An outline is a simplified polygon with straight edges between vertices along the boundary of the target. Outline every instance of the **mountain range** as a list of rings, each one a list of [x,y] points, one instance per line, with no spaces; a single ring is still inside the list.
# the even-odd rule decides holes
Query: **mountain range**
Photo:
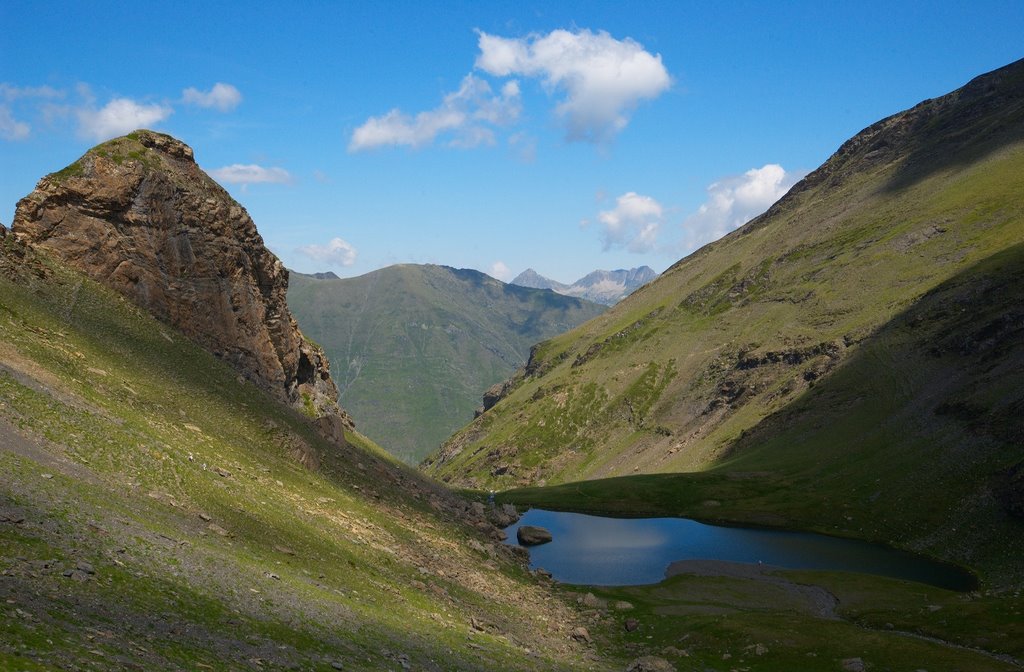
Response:
[[[600,270],[593,271],[569,285],[544,277],[532,269],[527,269],[514,278],[509,284],[540,289],[549,289],[557,293],[581,298],[606,305],[613,305],[640,287],[657,277],[657,273],[647,265],[626,270],[620,269],[612,271]]]
[[[502,381],[528,360],[531,345],[562,333],[603,312],[605,306],[549,292],[506,284],[477,271],[436,265],[403,264],[385,268],[352,279],[321,279],[293,272],[287,300],[303,330],[323,347],[332,363],[342,403],[358,424],[361,431],[404,461],[414,464],[438,447],[451,433],[471,420],[485,390]]]
[[[963,88],[882,120],[852,138],[763,215],[692,254],[601,316],[538,347],[495,405],[448,441],[428,462],[428,472],[460,486],[500,489],[641,474],[680,474],[658,489],[605,480],[609,502],[635,489],[642,509],[824,530],[924,550],[1013,581],[1024,579],[1024,565],[1010,560],[1019,550],[1024,464],[1020,411],[1024,406],[1024,293],[1024,60],[971,81]],[[587,508],[599,507],[600,496],[586,496]]]

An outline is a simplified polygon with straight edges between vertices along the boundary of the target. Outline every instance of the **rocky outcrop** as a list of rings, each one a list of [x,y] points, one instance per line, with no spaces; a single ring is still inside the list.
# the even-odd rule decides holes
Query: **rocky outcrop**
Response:
[[[246,379],[318,420],[325,434],[337,440],[352,421],[336,404],[338,394],[323,350],[303,337],[285,302],[289,272],[266,247],[247,211],[197,165],[191,148],[168,135],[141,130],[96,146],[68,167],[42,178],[34,191],[18,203],[11,229],[19,239],[50,252],[90,277],[109,286],[233,366]]]

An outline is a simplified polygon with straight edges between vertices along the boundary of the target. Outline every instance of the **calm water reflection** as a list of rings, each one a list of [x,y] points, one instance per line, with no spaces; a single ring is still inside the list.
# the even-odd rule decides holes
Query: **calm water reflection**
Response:
[[[635,585],[655,583],[663,579],[668,565],[677,560],[706,559],[765,564],[794,569],[817,569],[861,572],[917,581],[955,590],[969,590],[975,587],[975,578],[965,571],[911,554],[864,542],[809,533],[713,526],[686,519],[671,518],[624,519],[530,509],[516,525],[505,528],[513,545],[519,525],[537,525],[549,529],[555,539],[550,543],[530,548],[531,567],[543,567],[563,583],[597,585]]]

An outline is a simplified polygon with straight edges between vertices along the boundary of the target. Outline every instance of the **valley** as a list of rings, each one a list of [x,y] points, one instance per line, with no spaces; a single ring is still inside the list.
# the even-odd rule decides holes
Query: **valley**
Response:
[[[611,662],[568,637],[579,618],[554,587],[539,584],[528,575],[515,552],[500,546],[488,511],[417,473],[353,430],[338,406],[313,406],[313,389],[300,387],[294,397],[215,345],[194,340],[148,312],[135,284],[106,286],[75,269],[77,253],[26,242],[37,200],[25,199],[11,230],[0,228],[0,592],[4,617],[0,629],[0,670],[89,669],[469,669],[607,669]],[[179,161],[184,145],[163,135],[143,131],[82,156],[80,175],[44,177],[38,194],[57,195],[65,223],[87,216],[106,239],[144,234],[146,246],[177,249],[195,211],[166,202],[157,227],[135,220],[137,198],[117,199],[105,170],[127,175],[124,184],[152,187],[172,182],[183,202],[202,189],[215,207],[230,210],[233,201]],[[254,259],[267,254],[258,238],[238,239],[227,226],[216,245],[204,248],[200,234],[191,236],[191,256],[151,256],[169,263],[184,288],[202,289],[219,280],[195,273],[227,247]],[[254,267],[263,284],[238,274],[229,285],[236,295],[248,296],[245,315],[266,315],[267,273]],[[196,291],[164,293],[170,315],[201,308],[206,300]],[[123,204],[129,216],[93,217],[95,202]],[[295,376],[328,391],[332,385],[326,363],[312,382],[301,366]],[[106,253],[87,246],[94,260],[117,258],[125,248]],[[313,347],[295,332],[293,346],[300,354]],[[277,313],[275,324],[294,325],[287,313]],[[117,159],[121,146],[140,156]],[[292,351],[268,349],[289,362]]]
[[[688,257],[597,319],[540,346],[505,397],[446,443],[426,464],[428,472],[451,484],[498,489],[558,485],[554,494],[520,499],[540,506],[563,497],[578,511],[591,508],[577,493],[594,492],[596,508],[623,513],[637,510],[812,530],[891,543],[977,569],[1001,585],[1021,582],[1019,495],[1022,331],[1019,306],[1024,211],[1021,199],[1024,151],[1024,62],[1016,62],[948,94],[876,123],[852,139],[765,214]]]
[[[604,308],[592,302],[503,283],[477,271],[432,265],[398,265],[355,278],[320,280],[292,273],[288,294],[288,302],[304,332],[321,345],[332,363],[343,406],[358,419],[360,430],[405,462],[416,465],[449,436],[472,419],[485,390],[501,383],[527,361],[532,345],[562,333],[603,312]]]
[[[763,214],[689,255],[609,308],[545,290],[506,285],[478,271],[428,264],[397,264],[352,279],[289,272],[265,244],[248,212],[197,163],[191,147],[167,134],[142,129],[102,142],[65,167],[40,179],[0,239],[0,670],[517,670],[738,671],[1021,670],[1024,666],[1024,309],[1024,60],[865,128]],[[506,533],[529,508],[620,517],[667,517],[762,530],[799,531],[919,554],[978,579],[948,587],[852,570],[790,569],[733,558],[675,558],[661,580],[598,586],[558,581]],[[609,550],[616,532],[600,532],[573,559]]]

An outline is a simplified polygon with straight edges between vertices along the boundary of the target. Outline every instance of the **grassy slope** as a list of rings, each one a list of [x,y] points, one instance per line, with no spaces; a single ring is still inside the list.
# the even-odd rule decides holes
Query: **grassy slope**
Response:
[[[605,310],[602,306],[548,292],[507,285],[477,272],[430,265],[398,265],[352,279],[319,280],[293,273],[289,293],[289,305],[304,332],[322,345],[335,365],[332,373],[341,391],[340,404],[354,417],[360,430],[407,462],[417,463],[471,417],[485,389],[503,380],[525,362],[532,344],[568,330]]]
[[[604,664],[567,637],[576,616],[552,591],[533,582],[503,552],[493,555],[478,532],[433,509],[451,497],[358,436],[344,449],[324,444],[298,413],[274,403],[211,356],[98,285],[45,260],[35,264],[5,255],[15,250],[9,238],[0,245],[0,349],[0,669],[304,669],[399,669],[405,659],[416,669],[604,669]],[[321,463],[315,472],[302,466],[299,459]]]
[[[546,344],[539,358],[542,375],[530,376],[511,396],[452,438],[433,472],[488,486],[625,474],[638,467],[646,471],[698,470],[712,464],[740,433],[799,397],[808,388],[808,379],[828,372],[862,341],[933,288],[972,265],[1020,241],[1024,235],[1024,147],[1013,144],[967,169],[934,174],[893,196],[881,188],[892,169],[835,188],[807,193],[764,225],[741,230],[687,258],[603,316]],[[487,478],[489,469],[502,461],[521,466],[503,480]],[[801,361],[747,365],[777,353]]]
[[[1024,316],[1019,297],[1024,295],[1024,244],[1018,244],[947,281],[883,328],[833,374],[736,441],[717,466],[699,473],[641,475],[510,491],[509,500],[553,507],[637,514],[685,515],[699,518],[809,528],[828,533],[883,541],[921,550],[980,569],[987,579],[1003,584],[1024,582],[1022,522],[1007,512],[1024,503],[1020,415],[1024,399],[1019,373],[1024,369]]]
[[[597,597],[607,601],[608,608],[591,610],[591,630],[608,636],[622,649],[635,652],[654,651],[674,664],[678,670],[834,671],[846,669],[844,661],[859,658],[868,670],[931,670],[1012,671],[1024,668],[1024,598],[1019,591],[960,594],[914,583],[846,573],[768,570],[766,581],[735,576],[678,575],[654,586],[591,589]],[[815,593],[833,601],[832,613],[822,616],[808,594]],[[631,632],[624,627],[627,619],[634,619],[639,625]],[[632,608],[618,611],[614,604],[625,600]]]

